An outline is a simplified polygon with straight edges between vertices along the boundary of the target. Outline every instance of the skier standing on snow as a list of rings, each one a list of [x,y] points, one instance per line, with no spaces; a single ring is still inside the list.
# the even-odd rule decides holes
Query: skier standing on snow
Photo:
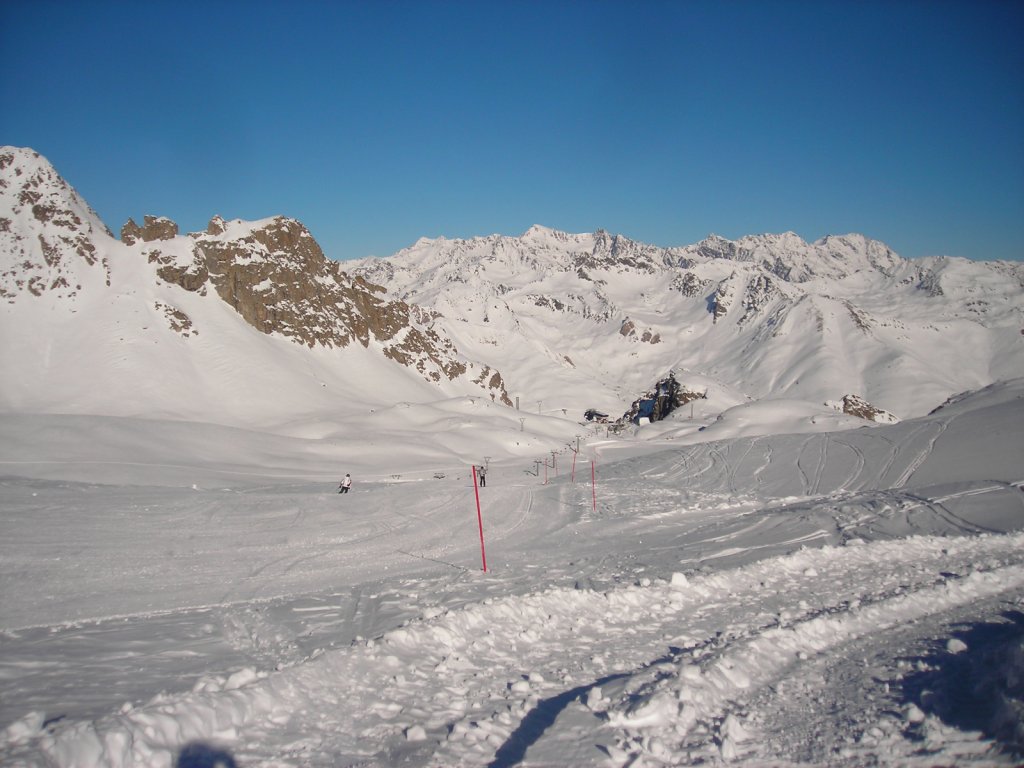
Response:
[[[348,493],[350,488],[351,488],[352,482],[350,475],[346,474],[344,479],[340,482],[338,493],[343,494]]]
[[[486,472],[484,467],[478,467],[478,475],[480,487],[486,487]]]

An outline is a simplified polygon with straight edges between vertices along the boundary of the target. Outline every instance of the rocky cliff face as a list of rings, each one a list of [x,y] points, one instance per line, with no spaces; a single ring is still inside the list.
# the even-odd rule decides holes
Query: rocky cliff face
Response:
[[[211,220],[205,232],[190,234],[191,258],[182,259],[179,253],[160,250],[161,232],[177,231],[176,225],[163,218],[162,230],[151,225],[158,221],[147,216],[148,237],[143,227],[142,241],[155,244],[144,251],[162,279],[189,291],[202,292],[210,288],[249,324],[264,333],[277,333],[309,347],[343,348],[354,342],[366,347],[377,343],[385,356],[435,382],[466,376],[501,402],[511,404],[500,373],[462,358],[453,343],[433,326],[434,315],[406,302],[389,299],[385,289],[359,276],[351,276],[326,257],[308,230],[298,221],[279,216],[259,222],[226,221],[218,216]],[[125,227],[134,236],[130,221]]]

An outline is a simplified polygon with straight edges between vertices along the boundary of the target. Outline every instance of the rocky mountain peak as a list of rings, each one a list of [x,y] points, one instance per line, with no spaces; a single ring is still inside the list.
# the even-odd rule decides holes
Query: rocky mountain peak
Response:
[[[856,268],[868,268],[873,269],[888,277],[892,277],[900,267],[907,262],[882,242],[868,238],[860,234],[848,234],[839,236],[833,235],[824,237],[813,244],[815,248],[839,261],[851,262]]]
[[[521,240],[541,240],[560,239],[566,234],[538,224],[534,224],[525,232],[521,236]]]
[[[23,294],[41,296],[45,293],[74,297],[88,283],[110,284],[109,265],[96,247],[96,240],[113,236],[95,213],[78,194],[56,171],[47,160],[32,150],[8,146],[0,148],[0,296],[10,301]]]
[[[0,199],[15,212],[26,211],[37,221],[45,224],[51,223],[59,227],[70,228],[83,226],[110,234],[97,215],[69,184],[63,179],[46,159],[31,149],[8,146],[0,147]]]
[[[802,283],[817,279],[840,280],[859,271],[869,270],[890,278],[905,262],[883,243],[858,235],[830,236],[809,244],[793,232],[744,236],[735,242],[717,235],[711,235],[698,243],[682,249],[689,260],[725,260],[755,265],[790,283]]]
[[[210,235],[218,235],[223,233],[226,228],[226,222],[221,216],[215,215],[208,224],[206,233]]]
[[[139,241],[148,242],[173,239],[178,233],[178,225],[168,218],[145,215],[142,228],[131,218],[123,225],[120,233],[122,242],[131,245]]]

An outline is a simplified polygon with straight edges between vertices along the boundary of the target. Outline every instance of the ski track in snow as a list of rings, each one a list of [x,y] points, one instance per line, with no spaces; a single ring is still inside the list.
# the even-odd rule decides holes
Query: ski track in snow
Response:
[[[930,455],[937,441],[946,429],[947,425],[945,421],[938,421],[922,426],[921,432],[932,433],[927,439],[926,445],[920,450],[914,459],[910,461],[891,487],[901,487],[907,484],[915,471],[921,466]]]
[[[834,442],[850,451],[853,455],[855,460],[851,468],[847,477],[841,482],[840,487],[849,487],[854,480],[862,475],[866,465],[866,458],[862,450],[850,442],[836,438]]]
[[[596,492],[589,482],[492,470],[481,497],[490,573],[481,573],[472,486],[462,481],[359,484],[344,497],[310,484],[215,490],[122,487],[6,478],[2,485],[9,508],[0,532],[15,542],[0,561],[11,590],[9,627],[0,635],[0,679],[25,700],[2,703],[13,717],[0,737],[0,761],[6,766],[171,766],[182,745],[197,741],[229,748],[241,765],[274,768],[306,766],[718,765],[1008,765],[1015,758],[981,724],[944,719],[936,691],[952,684],[952,664],[974,662],[982,696],[1022,696],[972,646],[982,626],[1024,627],[1024,497],[1021,479],[985,479],[966,453],[949,450],[950,417],[883,430],[745,438],[641,452],[598,466]],[[947,484],[922,488],[885,485],[925,473]],[[1002,658],[1011,677],[1024,667],[1011,647]],[[1011,428],[1001,449],[1012,459],[1022,451]],[[947,463],[938,472],[932,461],[943,444]],[[23,621],[37,610],[50,620],[31,626]],[[66,613],[84,594],[81,616]]]
[[[873,633],[851,640],[827,654],[808,656],[787,678],[765,688],[749,702],[747,720],[756,724],[757,736],[770,742],[770,752],[785,755],[802,764],[858,766],[882,762],[874,756],[887,751],[890,764],[928,768],[938,764],[1005,765],[1011,760],[994,754],[976,730],[985,718],[954,712],[951,718],[959,727],[946,726],[936,714],[925,715],[926,703],[940,696],[955,700],[956,706],[980,711],[1000,697],[974,680],[972,685],[956,679],[954,648],[958,637],[965,637],[972,656],[996,660],[997,642],[1020,632],[1024,613],[1008,610],[1005,594],[974,601],[934,615],[915,618],[887,630],[887,644],[880,649]],[[999,675],[997,660],[990,670]],[[841,730],[829,724],[835,722],[844,724]]]
[[[244,744],[280,744],[303,732],[284,752],[296,758],[307,751],[351,764],[384,765],[412,760],[416,764],[489,765],[518,739],[517,754],[530,756],[523,723],[532,713],[555,702],[590,718],[587,731],[568,730],[562,737],[590,742],[592,752],[579,755],[587,764],[626,764],[641,755],[659,765],[744,756],[771,760],[775,755],[759,753],[756,724],[735,725],[751,702],[777,680],[794,675],[792,668],[872,633],[882,633],[935,613],[994,595],[1021,596],[1024,585],[1024,535],[953,539],[922,538],[797,552],[727,572],[652,581],[606,591],[551,589],[528,595],[490,600],[417,620],[348,649],[330,651],[290,669],[266,675],[253,672],[205,691],[171,697],[91,723],[80,723],[42,740],[42,751],[58,764],[171,764],[171,745],[190,739],[227,739],[241,745],[236,755],[244,764],[267,765],[275,756]],[[552,721],[563,713],[550,710],[544,717]]]

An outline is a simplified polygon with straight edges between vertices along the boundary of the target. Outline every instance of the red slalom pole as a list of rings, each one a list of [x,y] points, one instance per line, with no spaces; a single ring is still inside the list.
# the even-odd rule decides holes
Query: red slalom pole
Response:
[[[596,481],[595,462],[593,459],[591,463],[592,475],[592,490],[593,506],[593,510],[596,514]]]
[[[573,452],[573,458],[571,474],[571,481],[574,485],[575,481],[575,469],[577,456],[577,452]]]
[[[473,464],[472,469],[473,483],[477,509],[482,562],[482,569],[486,574],[487,570],[484,541],[481,508],[479,494],[479,490],[477,482],[477,475],[476,466]]]

